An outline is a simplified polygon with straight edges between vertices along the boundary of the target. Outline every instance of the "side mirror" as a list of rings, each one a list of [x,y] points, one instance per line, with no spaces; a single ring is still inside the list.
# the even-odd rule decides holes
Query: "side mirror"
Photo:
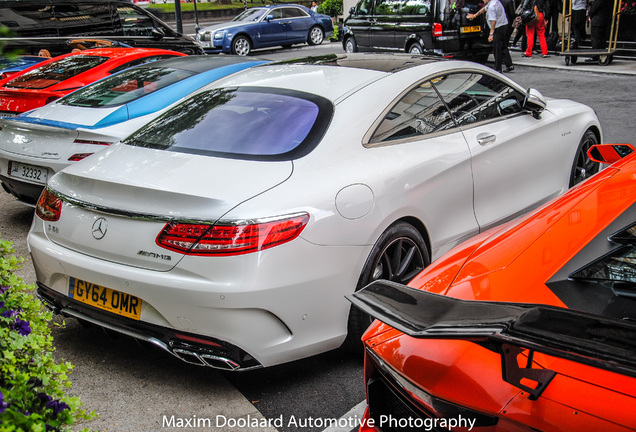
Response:
[[[517,113],[521,111],[521,105],[515,97],[510,99],[505,99],[499,102],[497,106],[498,110],[500,116],[503,116]]]
[[[161,40],[165,35],[165,34],[163,31],[163,30],[153,27],[153,28],[151,31],[151,32],[153,39],[157,40]]]
[[[534,118],[540,118],[541,112],[545,109],[546,105],[546,100],[537,89],[529,88],[526,92],[523,104],[523,108],[531,112]]]
[[[269,22],[274,19],[274,16],[273,15],[269,15],[266,17],[266,21]]]
[[[599,144],[591,146],[588,152],[588,156],[592,161],[607,164],[611,164],[634,152],[635,150],[633,146],[629,144]]]

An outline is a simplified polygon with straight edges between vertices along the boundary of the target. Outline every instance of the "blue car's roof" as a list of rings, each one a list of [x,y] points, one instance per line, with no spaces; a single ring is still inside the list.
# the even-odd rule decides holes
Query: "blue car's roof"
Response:
[[[41,124],[70,129],[84,128],[89,129],[96,129],[109,126],[159,111],[207,84],[231,74],[268,62],[267,60],[229,56],[218,57],[198,56],[190,56],[186,57],[178,57],[163,61],[152,63],[153,68],[159,66],[192,71],[198,74],[187,78],[123,105],[113,112],[92,126],[30,117],[28,112],[14,118],[24,122]]]

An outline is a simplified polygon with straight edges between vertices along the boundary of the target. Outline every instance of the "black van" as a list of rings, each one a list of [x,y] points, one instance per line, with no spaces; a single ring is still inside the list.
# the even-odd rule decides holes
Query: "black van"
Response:
[[[37,54],[40,49],[47,49],[53,56],[70,52],[71,48],[66,43],[68,39],[82,37],[107,39],[135,47],[144,47],[170,49],[188,54],[204,54],[203,49],[193,38],[176,32],[156,17],[129,1],[115,0],[18,0],[14,1],[0,1],[0,26],[8,28],[12,37],[0,37],[0,47],[4,53],[19,49],[24,54]]]
[[[360,0],[355,7],[351,8],[349,17],[344,21],[343,36],[343,47],[346,52],[387,50],[402,51],[419,54],[435,54],[446,57],[462,57],[485,63],[493,46],[487,42],[489,32],[484,14],[471,21],[466,18],[467,13],[476,13],[480,8],[481,0]]]

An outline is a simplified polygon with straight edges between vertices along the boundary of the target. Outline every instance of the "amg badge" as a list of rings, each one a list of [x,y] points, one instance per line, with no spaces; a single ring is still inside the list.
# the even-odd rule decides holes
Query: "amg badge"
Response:
[[[171,257],[170,255],[160,254],[157,253],[140,250],[137,254],[139,255],[146,256],[151,258],[155,258],[167,261],[171,261]]]

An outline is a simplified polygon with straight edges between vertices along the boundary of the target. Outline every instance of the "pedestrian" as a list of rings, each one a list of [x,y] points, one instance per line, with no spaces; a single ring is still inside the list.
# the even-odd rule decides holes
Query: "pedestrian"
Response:
[[[549,57],[547,43],[545,35],[544,0],[534,0],[534,4],[538,11],[538,18],[533,24],[526,24],[527,43],[526,52],[521,56],[531,58],[535,41],[535,35],[538,37],[542,55],[545,58]]]
[[[505,39],[509,37],[508,28],[508,21],[504,7],[500,0],[484,0],[485,6],[475,14],[467,14],[466,17],[470,20],[486,12],[486,20],[490,30],[488,41],[493,43],[494,61],[494,69],[499,72],[502,72],[502,64],[506,65],[506,72],[510,72],[514,70],[514,66],[508,49],[509,39]]]
[[[506,46],[510,46],[510,40],[514,29],[513,24],[515,17],[515,9],[514,0],[500,0],[504,8],[506,16],[507,22],[508,20],[507,29],[506,42]]]
[[[525,28],[525,24],[523,24],[521,17],[523,10],[524,0],[516,0],[516,6],[515,15],[516,27],[515,36],[511,45],[515,47],[521,38],[521,44],[520,48],[522,52],[525,52],[527,44],[527,37]]]
[[[318,5],[316,0],[313,0],[311,4],[311,10],[315,12],[317,12],[317,9]]]
[[[580,47],[586,38],[586,34],[587,4],[587,0],[572,0],[572,28],[574,36],[574,40],[572,48],[576,49]]]
[[[591,34],[592,50],[602,50],[607,48],[607,41],[610,36],[611,22],[613,15],[613,2],[610,0],[593,0],[590,8],[591,30]],[[593,57],[584,61],[588,62],[593,62],[598,61],[598,56]]]

